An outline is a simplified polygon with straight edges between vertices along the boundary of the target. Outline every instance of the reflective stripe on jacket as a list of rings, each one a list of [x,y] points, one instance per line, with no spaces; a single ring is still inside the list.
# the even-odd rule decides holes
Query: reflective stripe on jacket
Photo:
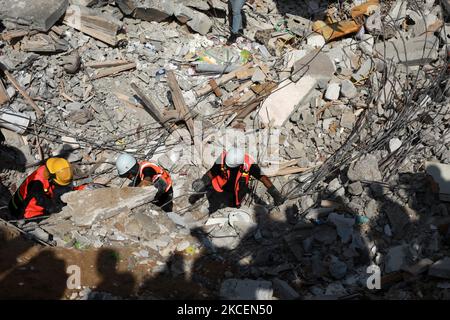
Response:
[[[39,204],[37,199],[34,197],[28,199],[28,188],[30,183],[34,181],[38,181],[42,183],[44,196],[52,199],[55,186],[50,183],[49,178],[48,172],[44,164],[27,177],[25,181],[21,184],[19,188],[14,195],[12,199],[13,204],[17,209],[22,210],[21,215],[22,213],[24,218],[30,218],[45,214],[45,208]]]
[[[169,174],[165,169],[160,166],[148,161],[144,161],[139,163],[139,176],[142,181],[145,177],[143,172],[145,168],[152,168],[156,173],[152,178],[152,183],[154,183],[157,179],[161,178],[166,184],[167,185],[165,191],[166,193],[172,186],[172,180]]]
[[[251,166],[254,162],[254,159],[249,155],[245,153],[244,159],[244,163],[240,166],[237,174],[235,183],[234,187],[236,203],[236,207],[240,205],[242,199],[239,198],[239,182],[241,178],[243,178],[247,187],[249,183],[250,175],[249,173]],[[212,184],[215,191],[219,192],[223,192],[223,188],[230,178],[230,173],[231,175],[230,169],[226,167],[225,162],[226,155],[226,151],[224,151],[221,156],[221,160],[220,164],[221,168],[221,175],[215,176],[212,180]]]

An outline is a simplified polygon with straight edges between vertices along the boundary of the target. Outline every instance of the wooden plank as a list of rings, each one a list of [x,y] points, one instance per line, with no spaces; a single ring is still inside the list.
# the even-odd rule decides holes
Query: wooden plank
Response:
[[[222,96],[222,92],[218,86],[215,80],[214,79],[210,79],[209,82],[208,82],[214,92],[217,97],[221,97]]]
[[[5,104],[3,103],[9,102],[10,99],[5,87],[4,86],[2,81],[0,78],[0,105]]]
[[[222,76],[216,80],[217,85],[219,86],[226,83],[236,77],[236,74],[245,70],[251,67],[253,64],[251,61],[240,68]],[[204,95],[207,94],[213,90],[211,86],[209,84],[204,87],[200,89],[195,91],[196,95],[199,97]]]
[[[120,21],[109,15],[105,15],[96,10],[81,6],[72,5],[67,8],[63,23],[71,27],[96,39],[106,43],[112,46],[116,46],[119,40],[117,36],[118,32],[121,28],[122,24]]]
[[[131,63],[130,61],[124,60],[111,60],[107,61],[97,62],[96,61],[85,63],[85,67],[96,68],[102,68],[119,66],[124,65]]]
[[[8,43],[15,39],[23,37],[29,34],[31,32],[27,30],[12,30],[10,31],[6,31],[1,34],[1,38],[5,41],[9,42]]]
[[[243,80],[251,78],[255,72],[256,72],[257,68],[250,68],[243,70],[236,73],[236,78],[239,80]]]
[[[3,69],[3,71],[8,80],[11,82],[16,89],[24,98],[36,112],[38,117],[40,117],[44,115],[44,113],[41,109],[26,92],[13,76],[10,72],[5,69]]]
[[[175,108],[180,114],[185,121],[190,134],[192,138],[192,143],[194,143],[194,122],[191,114],[189,109],[186,104],[180,88],[173,71],[169,70],[167,73],[167,81],[172,94],[172,99],[174,103]]]
[[[159,110],[156,106],[156,104],[152,99],[152,98],[144,94],[142,90],[134,83],[133,84],[132,82],[131,87],[136,93],[143,103],[145,109],[159,124],[165,128],[170,132],[171,132],[166,120]]]
[[[92,78],[93,80],[98,79],[109,76],[118,74],[119,73],[132,69],[136,67],[136,65],[133,61],[133,63],[129,63],[127,64],[114,67],[106,68],[101,69],[96,72]]]

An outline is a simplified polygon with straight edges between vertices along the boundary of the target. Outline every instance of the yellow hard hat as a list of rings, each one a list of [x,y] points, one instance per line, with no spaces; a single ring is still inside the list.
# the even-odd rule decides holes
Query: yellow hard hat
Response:
[[[70,164],[66,159],[60,158],[51,158],[46,161],[46,166],[52,177],[54,182],[62,186],[66,186],[72,182],[73,176],[72,170]]]

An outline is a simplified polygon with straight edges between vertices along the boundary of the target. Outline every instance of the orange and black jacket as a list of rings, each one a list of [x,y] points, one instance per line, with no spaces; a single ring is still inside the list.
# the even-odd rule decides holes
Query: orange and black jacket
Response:
[[[20,186],[13,196],[10,202],[10,209],[15,216],[20,219],[27,219],[52,213],[60,210],[63,205],[59,198],[63,193],[74,190],[82,190],[85,186],[74,187],[70,186],[62,187],[51,183],[46,167],[43,165],[27,177],[25,181]]]
[[[212,180],[212,186],[216,192],[228,192],[233,194],[233,202],[236,207],[240,207],[241,202],[247,191],[251,176],[257,179],[260,179],[262,175],[261,170],[258,165],[254,163],[254,159],[249,155],[245,154],[243,165],[236,168],[231,169],[226,166],[225,163],[226,152],[223,152],[220,157],[219,161],[216,162],[210,171],[214,177]]]

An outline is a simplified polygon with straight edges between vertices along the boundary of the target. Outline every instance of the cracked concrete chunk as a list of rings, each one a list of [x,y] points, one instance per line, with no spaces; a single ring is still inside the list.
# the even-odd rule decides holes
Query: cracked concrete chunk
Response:
[[[407,40],[403,39],[399,39],[378,43],[374,46],[374,50],[380,57],[384,57],[384,59],[393,61],[395,63],[401,63],[410,66],[423,65],[438,59],[438,49],[439,41],[437,37],[429,34],[424,35]]]
[[[160,22],[170,17],[174,14],[175,8],[175,2],[171,0],[116,0],[116,3],[124,14],[133,16],[135,18],[140,19],[146,21],[153,21]]]
[[[349,168],[347,175],[350,181],[381,181],[382,177],[378,166],[378,162],[377,158],[373,155],[369,154],[352,164]]]
[[[68,0],[0,0],[0,19],[7,23],[27,26],[32,29],[47,32],[62,16],[65,12],[68,6]]]
[[[289,117],[296,107],[298,105],[305,101],[309,94],[313,91],[316,84],[316,80],[309,76],[302,77],[297,83],[287,80],[283,81],[278,87],[264,102],[259,113],[259,117],[263,123],[268,124],[272,122],[272,126],[282,126]]]
[[[301,78],[305,76],[309,76],[318,80],[322,80],[329,81],[333,75],[336,70],[336,68],[334,64],[328,55],[315,50],[308,53],[300,59],[293,63],[292,74],[291,79],[295,82]]]
[[[152,202],[157,191],[155,187],[135,188],[127,187],[125,188],[104,188],[92,190],[75,191],[64,194],[61,198],[63,202],[67,203],[67,206],[63,208],[62,213],[69,215],[76,226],[90,226],[99,219],[105,219],[125,211],[130,210],[143,204]]]

